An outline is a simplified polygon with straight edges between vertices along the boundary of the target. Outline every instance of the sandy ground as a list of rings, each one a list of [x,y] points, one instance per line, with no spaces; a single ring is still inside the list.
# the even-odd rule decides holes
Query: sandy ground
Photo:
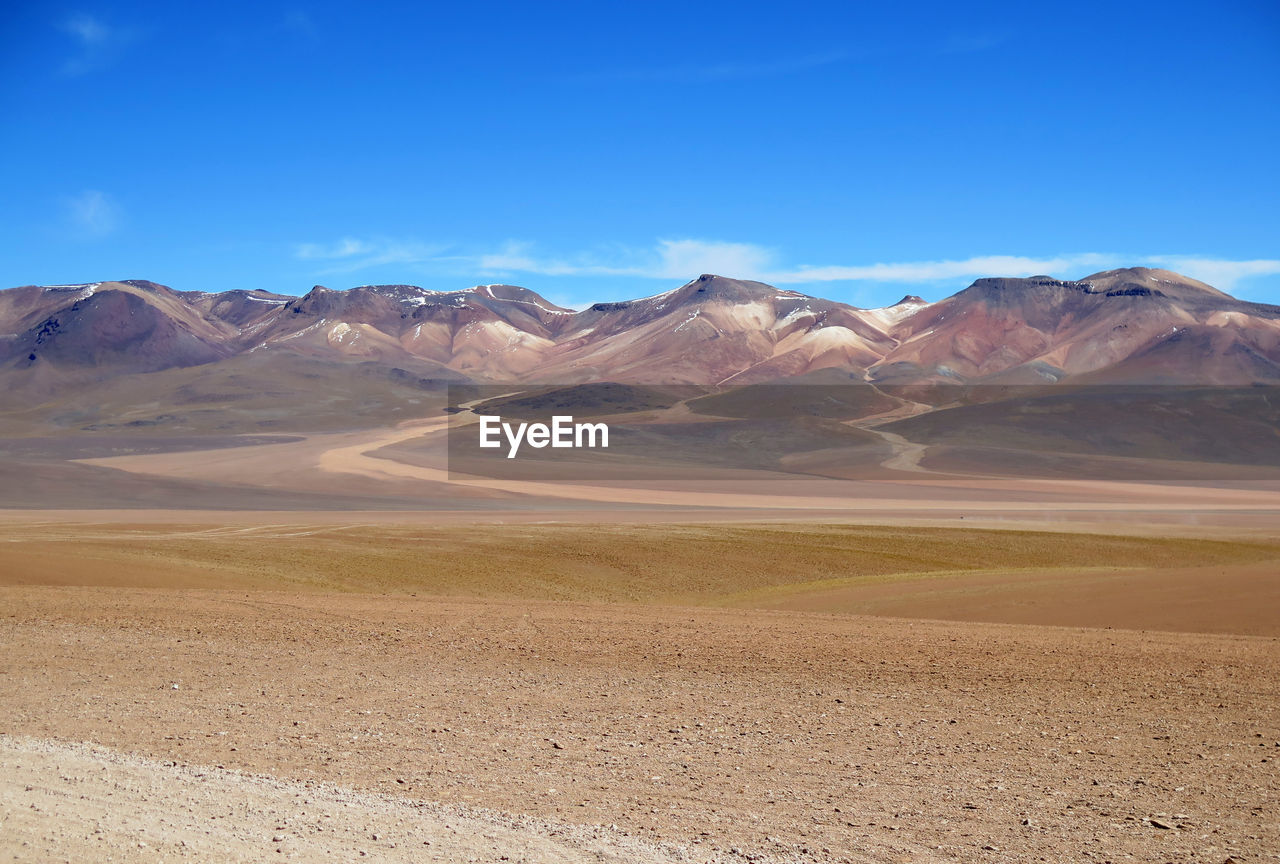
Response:
[[[0,584],[177,588],[265,588],[533,600],[588,601],[834,612],[1062,626],[1119,627],[1280,636],[1280,543],[1265,536],[1185,536],[1185,532],[1140,535],[888,525],[734,524],[402,524],[359,521],[362,514],[347,514],[344,521],[259,522],[255,524],[0,522]]]
[[[462,475],[445,469],[441,419],[230,448],[79,459],[75,476],[47,473],[49,506],[75,506],[75,477],[98,484],[97,502],[120,484],[168,484],[180,506],[208,489],[208,510],[0,510],[0,853],[15,860],[316,860],[860,862],[1280,860],[1280,536],[1280,486],[1265,476],[1149,482],[942,472],[936,450],[884,432],[891,454],[859,479],[746,470],[685,481],[677,475],[612,483]],[[239,500],[290,509],[219,510]],[[311,512],[293,501],[335,502],[333,512]]]
[[[1086,533],[810,524],[395,524],[347,513],[265,523],[261,513],[188,522],[31,520],[0,518],[0,853],[15,860],[360,860],[589,861],[1173,861],[1280,860],[1280,678],[1279,543],[1260,529]]]
[[[499,525],[683,525],[691,523],[860,525],[894,527],[955,527],[1077,533],[1123,533],[1130,536],[1187,536],[1269,540],[1275,537],[1278,514],[1266,509],[1242,511],[1162,511],[1132,510],[1100,513],[1086,507],[1049,511],[989,510],[971,514],[949,511],[882,509],[852,513],[845,510],[776,510],[768,508],[616,508],[567,506],[561,509],[506,508],[415,510],[313,510],[281,509],[259,510],[129,508],[125,509],[0,509],[0,525],[21,526],[169,526],[180,524],[199,531],[259,530],[267,526],[301,526],[308,531],[319,526],[419,526],[424,528],[466,526],[480,530]]]
[[[900,620],[793,613],[291,592],[14,587],[3,589],[3,733],[49,741],[90,741],[148,759],[267,775],[286,784],[332,784],[375,796],[372,803],[324,821],[334,798],[318,794],[315,812],[285,803],[301,789],[232,783],[223,806],[230,828],[208,823],[189,774],[126,760],[119,840],[163,843],[168,823],[179,841],[226,830],[232,848],[271,848],[262,826],[289,836],[323,820],[338,850],[370,833],[431,840],[430,820],[371,828],[370,813],[409,814],[401,799],[479,808],[579,826],[577,836],[635,839],[700,860],[762,861],[1119,860],[1219,861],[1274,859],[1280,838],[1273,815],[1280,806],[1280,688],[1276,639]],[[68,751],[52,746],[51,760],[34,763],[45,782],[11,781],[6,796],[38,786],[46,814],[0,843],[21,860],[40,860],[94,841],[87,828],[104,808],[103,785],[78,786],[100,763],[59,762]],[[490,840],[475,860],[519,856],[523,835]],[[3,747],[5,762],[17,765],[45,745],[17,742]],[[159,859],[135,848],[126,857]]]
[[[365,859],[395,862],[481,860],[527,862],[660,862],[676,860],[671,852],[605,827],[588,828],[532,818],[521,819],[471,808],[442,806],[397,796],[371,794],[327,783],[290,782],[207,765],[198,767],[118,753],[107,748],[0,735],[0,819],[1,847],[21,859],[75,862],[180,860],[257,861],[266,859],[300,861]]]

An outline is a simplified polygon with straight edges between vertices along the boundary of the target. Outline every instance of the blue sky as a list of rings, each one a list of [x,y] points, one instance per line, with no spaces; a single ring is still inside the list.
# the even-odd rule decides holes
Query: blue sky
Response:
[[[1049,4],[675,3],[435,4],[281,3],[244,4],[9,3],[0,15],[0,286],[144,277],[186,290],[257,288],[297,294],[311,287],[405,282],[441,290],[499,281],[528,286],[565,305],[653,294],[707,271],[763,280],[861,305],[882,305],[910,292],[937,300],[982,275],[1080,275],[1126,264],[1171,267],[1250,299],[1280,302],[1280,11],[1275,2]]]

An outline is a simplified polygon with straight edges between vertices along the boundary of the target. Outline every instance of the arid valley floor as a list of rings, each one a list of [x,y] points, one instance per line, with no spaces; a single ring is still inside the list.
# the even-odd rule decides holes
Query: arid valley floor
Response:
[[[1280,533],[1280,494],[1272,468],[1207,480],[1188,462],[1178,482],[943,472],[928,449],[892,441],[861,479],[751,475],[552,487],[535,479],[465,478],[401,447],[423,426],[295,436],[215,449],[22,456],[54,506],[0,512],[0,851],[11,860],[763,861],[1261,861],[1280,857]],[[175,509],[171,502],[196,490],[209,509]]]

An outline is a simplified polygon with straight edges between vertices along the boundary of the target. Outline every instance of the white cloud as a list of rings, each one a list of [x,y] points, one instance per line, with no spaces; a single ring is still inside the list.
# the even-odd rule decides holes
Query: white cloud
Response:
[[[1250,277],[1280,274],[1280,259],[1235,260],[1173,255],[1129,255],[1089,252],[1040,258],[1017,256],[981,256],[958,260],[887,263],[848,266],[802,267],[792,270],[764,274],[763,281],[782,284],[833,282],[914,283],[920,284],[992,276],[1014,276],[1049,275],[1061,278],[1080,278],[1091,273],[1120,267],[1143,266],[1170,269],[1232,294],[1237,282]]]
[[[579,276],[603,275],[685,279],[703,273],[722,273],[748,277],[764,272],[773,254],[764,248],[749,244],[691,239],[661,239],[651,249],[618,248],[605,255],[599,252],[579,253],[567,258],[537,256],[532,243],[509,241],[497,252],[474,255],[475,266],[483,273],[535,273],[541,275]]]
[[[1259,259],[1238,261],[1185,256],[1150,256],[1144,262],[1186,275],[1232,294],[1234,286],[1241,280],[1250,277],[1280,274],[1280,260],[1270,259]]]
[[[770,250],[751,244],[686,239],[678,240],[659,240],[658,251],[661,264],[656,275],[666,278],[685,279],[705,273],[734,275],[745,278],[758,278],[766,273],[774,256]]]
[[[780,77],[841,63],[854,59],[847,51],[840,50],[766,60],[756,60],[633,68],[593,74],[588,78],[595,80],[645,81],[695,84]]]
[[[350,272],[392,263],[425,265],[456,270],[465,275],[499,276],[523,273],[550,276],[626,276],[660,279],[685,279],[701,273],[721,273],[747,278],[764,274],[773,256],[769,250],[750,244],[692,239],[662,239],[649,249],[618,247],[606,251],[580,252],[567,257],[540,254],[533,243],[511,240],[492,251],[477,251],[443,255],[447,247],[417,242],[349,237],[327,243],[299,243],[294,246],[294,257],[300,260],[322,262],[329,266],[321,273]]]
[[[532,254],[532,244],[512,241],[507,241],[499,251],[474,256],[475,267],[483,274],[521,272],[545,275],[580,275],[590,270],[591,265],[584,263],[577,265],[554,259],[539,259]]]
[[[78,13],[61,20],[58,25],[76,44],[78,53],[64,61],[61,67],[63,74],[73,76],[83,74],[107,65],[118,56],[123,48],[133,41],[135,35],[133,31],[109,25],[100,18],[84,13]]]
[[[112,33],[111,29],[101,21],[87,14],[70,15],[63,23],[63,29],[75,37],[85,45],[97,45],[109,41]]]
[[[372,244],[353,238],[348,237],[331,244],[305,243],[295,246],[295,256],[304,260],[317,259],[338,259],[367,254],[373,251]]]
[[[556,257],[542,257],[536,254],[533,243],[507,240],[497,252],[488,252],[472,255],[460,255],[450,259],[460,265],[473,267],[483,274],[535,273],[540,275],[563,276],[611,275],[634,276],[646,275],[641,267],[635,262],[636,256],[632,250],[617,250],[611,257],[615,260],[603,260],[599,252],[580,252],[570,258]]]
[[[1280,260],[1265,259],[1237,261],[1188,256],[1125,255],[1114,253],[1083,252],[1041,257],[1002,255],[923,261],[880,262],[868,264],[784,267],[777,265],[778,252],[757,244],[690,238],[663,238],[647,249],[621,246],[562,255],[542,255],[532,242],[509,240],[494,250],[445,252],[447,247],[416,242],[346,237],[332,243],[305,243],[295,246],[296,258],[329,264],[324,273],[350,272],[387,264],[413,265],[420,271],[451,272],[468,279],[479,277],[515,278],[520,274],[565,277],[614,276],[684,281],[705,272],[780,284],[851,283],[921,285],[967,281],[980,277],[1048,275],[1060,278],[1079,278],[1092,272],[1127,266],[1166,267],[1228,291],[1239,281],[1252,276],[1280,274]]]
[[[345,237],[331,243],[301,243],[294,246],[294,257],[300,260],[321,262],[324,266],[316,272],[323,274],[349,273],[390,264],[415,265],[430,261],[441,260],[436,257],[447,248],[443,245],[387,239],[362,239],[351,237]]]
[[[95,237],[102,237],[115,231],[119,225],[121,217],[120,209],[107,194],[98,190],[86,190],[67,201],[68,214],[72,224],[83,234]]]
[[[530,273],[567,276],[618,275],[657,279],[689,279],[704,272],[781,284],[832,282],[924,283],[989,276],[1014,276],[1074,274],[1125,265],[1124,256],[1087,253],[1040,258],[1013,256],[982,256],[960,260],[884,263],[861,265],[813,266],[775,270],[776,252],[756,244],[686,238],[660,240],[651,250],[620,250],[612,260],[601,260],[599,255],[580,254],[569,258],[551,258],[535,255],[532,244],[509,242],[498,252],[479,255],[471,259],[482,273]]]
[[[1123,259],[1119,256],[1094,253],[1081,253],[1043,258],[998,255],[973,257],[959,260],[942,260],[915,262],[878,263],[867,265],[806,267],[767,274],[766,281],[786,284],[839,281],[855,281],[921,283],[985,276],[1059,275],[1123,265]]]

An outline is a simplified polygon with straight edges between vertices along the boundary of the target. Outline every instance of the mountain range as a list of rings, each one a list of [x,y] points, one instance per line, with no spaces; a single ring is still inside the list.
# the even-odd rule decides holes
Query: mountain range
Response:
[[[442,293],[407,285],[370,285],[339,291],[317,286],[299,298],[262,291],[186,292],[139,280],[14,288],[0,292],[0,381],[13,390],[56,389],[169,370],[244,364],[271,367],[268,357],[299,369],[301,361],[385,370],[388,375],[443,381],[576,383],[596,381],[738,385],[792,378],[827,369],[873,383],[955,382],[1012,384],[1081,383],[1241,384],[1280,381],[1280,307],[1239,300],[1196,280],[1164,270],[1133,268],[1101,272],[1073,282],[1046,277],[980,279],[956,294],[932,304],[912,295],[887,308],[865,309],[755,282],[705,274],[663,294],[624,302],[598,303],[580,311],[559,307],[531,290],[501,283]]]
[[[1057,381],[1238,384],[1280,380],[1280,307],[1241,301],[1195,280],[1162,269],[1107,270],[1073,282],[1045,277],[981,279],[945,300],[930,303],[911,296],[884,308],[860,308],[761,283],[708,274],[644,300],[595,304],[579,312],[558,306],[526,288],[497,284],[439,293],[407,285],[369,285],[336,292],[318,285],[300,298],[260,291],[182,292],[141,280],[65,285],[29,285],[0,292],[0,366],[6,379],[91,380],[226,362],[249,354],[371,364],[441,380],[749,384],[833,369],[870,382],[961,381],[968,383],[1036,384]]]

